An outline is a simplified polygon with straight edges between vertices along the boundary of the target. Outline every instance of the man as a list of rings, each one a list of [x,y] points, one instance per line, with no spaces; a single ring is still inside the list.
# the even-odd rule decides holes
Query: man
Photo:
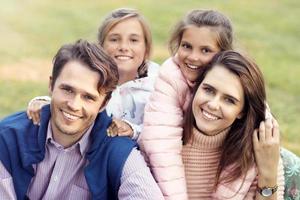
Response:
[[[117,65],[103,51],[99,46],[81,40],[74,44],[62,46],[54,58],[54,64],[49,86],[50,95],[52,99],[50,106],[43,106],[40,126],[36,126],[27,117],[25,112],[21,112],[8,117],[0,122],[0,199],[114,199],[163,199],[162,195],[143,159],[136,147],[136,143],[125,137],[107,137],[106,131],[112,121],[103,110],[110,97],[112,90],[116,87],[118,80]]]

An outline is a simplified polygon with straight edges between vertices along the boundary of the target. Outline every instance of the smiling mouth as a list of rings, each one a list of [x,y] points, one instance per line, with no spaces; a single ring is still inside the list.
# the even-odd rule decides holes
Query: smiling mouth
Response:
[[[132,59],[132,57],[131,56],[119,55],[120,56],[116,56],[114,57],[118,60],[125,61]]]
[[[189,64],[187,63],[185,63],[186,67],[193,70],[197,70],[201,68],[201,66]]]
[[[70,121],[75,121],[81,118],[82,117],[78,116],[68,113],[64,111],[62,111],[63,116]]]
[[[206,111],[202,109],[201,110],[203,115],[205,119],[209,120],[210,121],[214,121],[219,119],[221,118],[217,116],[207,112],[208,111]]]

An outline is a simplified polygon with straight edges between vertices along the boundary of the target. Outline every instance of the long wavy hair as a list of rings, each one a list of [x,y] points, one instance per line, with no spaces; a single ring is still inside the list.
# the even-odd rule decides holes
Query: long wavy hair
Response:
[[[245,178],[246,173],[254,163],[252,136],[255,129],[259,127],[259,123],[265,119],[265,110],[266,108],[265,103],[266,97],[265,86],[263,76],[257,65],[250,59],[234,51],[223,51],[216,54],[210,63],[205,68],[203,72],[199,77],[196,85],[194,89],[194,96],[197,89],[211,69],[217,66],[223,66],[238,77],[241,83],[244,93],[244,97],[245,101],[243,109],[243,115],[241,119],[236,119],[231,126],[229,131],[221,148],[221,155],[215,181],[215,189],[220,182],[229,183],[240,177]],[[186,144],[191,138],[193,127],[196,127],[195,118],[192,111],[192,100],[186,113],[183,138],[183,143]],[[224,169],[229,170],[229,175],[225,177],[221,177],[221,173]]]

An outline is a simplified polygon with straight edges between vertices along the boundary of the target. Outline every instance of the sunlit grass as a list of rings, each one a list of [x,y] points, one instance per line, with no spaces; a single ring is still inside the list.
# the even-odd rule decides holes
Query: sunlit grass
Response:
[[[151,25],[155,47],[152,56],[153,60],[159,63],[163,62],[169,55],[167,48],[167,40],[173,25],[189,10],[199,8],[210,8],[219,10],[231,18],[233,23],[238,46],[248,52],[257,62],[263,71],[268,88],[268,101],[274,114],[277,118],[280,124],[283,145],[300,155],[300,81],[298,77],[300,73],[300,19],[300,4],[298,0],[292,0],[276,1],[272,0],[262,1],[258,0],[248,1],[233,0],[229,1],[209,0],[167,0],[161,1],[141,0],[88,1],[74,0],[70,1],[50,0],[28,0],[24,1],[12,0],[2,0],[0,10],[0,45],[0,68],[22,63],[24,59],[35,60],[44,60],[49,63],[59,47],[63,44],[73,42],[80,38],[96,41],[97,30],[103,18],[110,10],[120,7],[131,7],[139,9],[145,16]],[[47,81],[21,81],[12,80],[8,77],[4,77],[0,75],[0,118],[21,109],[25,109],[28,101],[34,96],[47,94]]]

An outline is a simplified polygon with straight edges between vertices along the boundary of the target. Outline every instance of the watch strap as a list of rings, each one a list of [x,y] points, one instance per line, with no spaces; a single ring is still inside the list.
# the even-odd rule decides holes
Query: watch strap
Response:
[[[266,196],[263,194],[263,190],[267,190],[266,189],[271,191],[272,192],[271,196],[272,195],[277,191],[278,187],[278,185],[273,186],[275,187],[270,187],[266,186],[261,188],[258,186],[257,189],[258,193],[262,195],[262,196]]]

